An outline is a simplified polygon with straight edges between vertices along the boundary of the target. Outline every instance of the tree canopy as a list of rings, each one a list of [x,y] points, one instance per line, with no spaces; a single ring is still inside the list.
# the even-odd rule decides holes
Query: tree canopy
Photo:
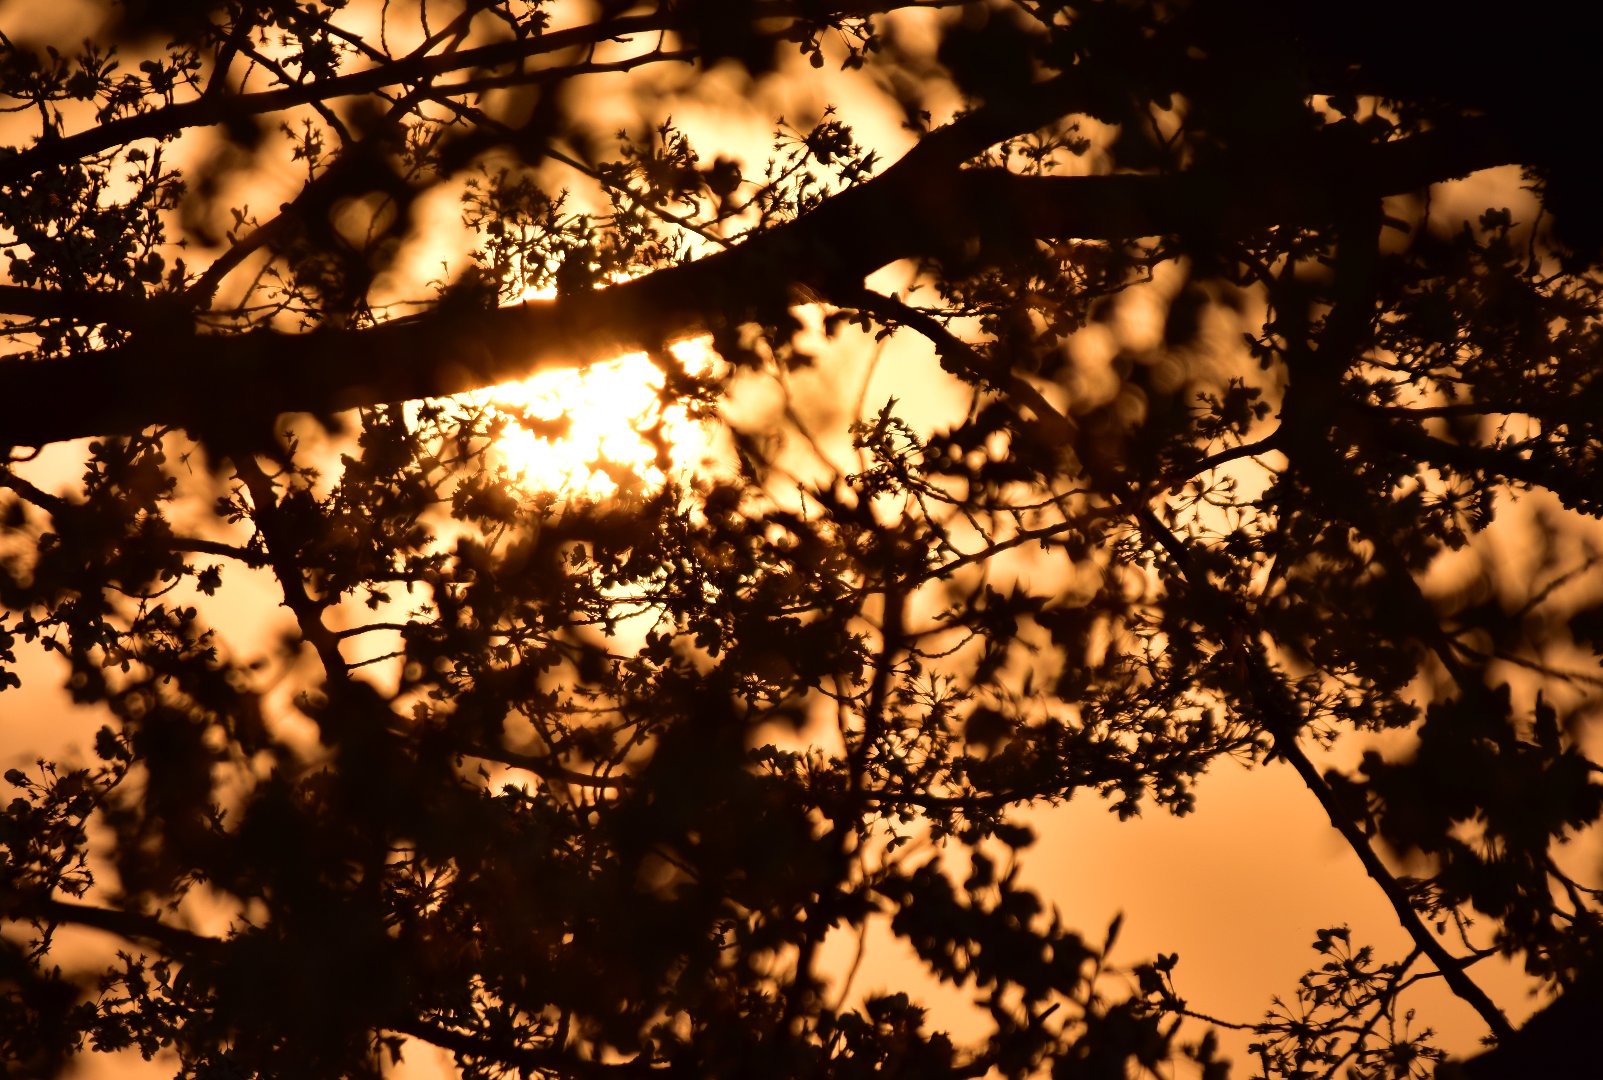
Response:
[[[26,680],[54,681],[97,730],[81,750],[51,748],[7,774],[0,840],[0,1073],[55,1076],[94,1051],[172,1055],[182,1077],[380,1076],[422,1044],[448,1050],[462,1076],[1156,1076],[1375,1077],[1580,1075],[1603,1000],[1598,736],[1603,417],[1603,151],[1574,108],[1601,90],[1594,20],[1471,19],[1455,5],[1209,0],[982,2],[371,0],[124,0],[63,31],[62,13],[24,4],[0,31],[0,322],[0,720]],[[1120,816],[1190,812],[1197,779],[1224,760],[1293,773],[1392,909],[1412,950],[1383,957],[1340,925],[1309,928],[1319,954],[1299,986],[1271,987],[1233,1064],[1175,956],[1121,957],[1114,928],[1070,926],[1024,881],[1033,809],[1081,794]],[[600,461],[610,494],[541,490],[506,457],[512,433],[556,439],[577,419],[512,405],[488,388],[553,368],[589,369],[630,352],[654,381],[642,466]],[[829,943],[876,925],[980,1004],[985,1032],[965,1039],[933,1023],[918,990],[854,997]],[[1449,1064],[1408,1004],[1421,981],[1438,979],[1481,1018],[1489,1049]],[[1498,954],[1520,964],[1551,1000],[1520,1026],[1474,966]],[[678,465],[670,412],[716,442],[700,468]],[[267,594],[256,640],[217,628]],[[740,138],[738,122],[778,101],[762,145]],[[673,119],[716,104],[726,126]],[[918,414],[921,391],[959,404]]]

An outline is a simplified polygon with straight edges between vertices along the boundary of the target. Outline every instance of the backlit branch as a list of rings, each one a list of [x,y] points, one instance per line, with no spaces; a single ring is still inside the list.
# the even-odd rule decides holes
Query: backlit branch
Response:
[[[367,405],[458,393],[521,377],[544,367],[580,363],[770,317],[791,304],[797,287],[828,295],[895,261],[908,258],[1005,257],[1007,251],[962,252],[965,239],[1002,236],[1015,245],[1045,238],[1119,240],[1175,233],[1210,233],[1329,218],[1338,199],[1359,190],[1379,195],[1408,192],[1518,158],[1514,147],[1472,123],[1382,145],[1353,148],[1343,140],[1318,140],[1299,177],[1220,169],[1175,175],[1033,176],[958,167],[988,145],[1047,121],[1057,108],[985,109],[928,137],[881,176],[837,195],[812,212],[722,252],[612,287],[495,309],[445,303],[425,313],[358,330],[322,329],[298,336],[264,328],[241,334],[146,335],[120,346],[58,360],[0,359],[0,400],[29,403],[28,410],[3,418],[0,441],[25,447],[85,436],[133,433],[155,423],[179,424],[199,431],[294,411],[326,413]],[[1044,86],[1039,101],[1049,101],[1061,83]]]
[[[43,139],[30,148],[0,162],[0,185],[21,182],[33,175],[70,164],[132,142],[168,138],[190,129],[237,123],[245,119],[422,82],[455,72],[485,72],[563,50],[588,48],[636,35],[653,35],[680,29],[680,20],[667,5],[649,14],[615,17],[601,22],[454,51],[431,52],[424,48],[385,63],[330,78],[314,79],[259,92],[229,95],[210,91],[195,99],[104,122],[63,137]],[[801,10],[814,19],[861,17],[903,7],[938,7],[944,4],[844,3],[822,12],[815,5],[773,0],[750,5],[750,19],[796,17]],[[224,45],[230,57],[238,44]]]

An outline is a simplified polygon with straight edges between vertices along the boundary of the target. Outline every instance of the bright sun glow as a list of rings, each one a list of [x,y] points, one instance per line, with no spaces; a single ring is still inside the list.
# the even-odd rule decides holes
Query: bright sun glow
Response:
[[[665,483],[667,475],[697,469],[712,453],[708,427],[690,416],[684,404],[663,403],[664,372],[643,353],[634,353],[576,370],[556,370],[486,389],[477,397],[514,419],[495,449],[505,467],[526,489],[569,497],[603,498],[631,489],[653,489]],[[670,346],[669,353],[691,376],[705,373],[715,360],[705,340],[690,340]],[[658,441],[666,454],[668,471],[663,470]]]

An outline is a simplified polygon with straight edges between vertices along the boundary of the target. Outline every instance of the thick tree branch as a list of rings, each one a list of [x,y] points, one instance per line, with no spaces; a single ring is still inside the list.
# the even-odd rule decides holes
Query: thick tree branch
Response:
[[[103,323],[129,328],[144,328],[163,321],[170,323],[183,315],[183,308],[169,300],[151,299],[120,293],[55,290],[0,284],[0,316],[19,315],[34,319],[62,319],[81,324]]]
[[[1520,1030],[1499,1041],[1496,1047],[1466,1061],[1444,1063],[1436,1073],[1439,1080],[1524,1080],[1539,1077],[1577,1077],[1595,1074],[1598,1058],[1596,1031],[1598,1017],[1603,1014],[1603,972],[1587,972],[1551,1003],[1531,1017]]]
[[[1174,175],[1041,177],[957,166],[998,139],[1043,123],[1035,108],[978,113],[931,136],[879,177],[835,196],[816,210],[734,248],[612,287],[494,310],[447,302],[428,312],[362,330],[322,330],[297,335],[262,329],[239,335],[147,335],[123,346],[60,360],[0,359],[0,400],[27,404],[0,423],[0,443],[29,446],[88,436],[132,433],[154,423],[179,424],[204,432],[293,411],[331,412],[365,405],[453,394],[521,377],[543,367],[576,363],[773,317],[791,302],[797,285],[826,294],[906,257],[997,259],[1037,238],[1127,239],[1175,233],[1207,234],[1329,219],[1339,199],[1361,190],[1378,195],[1407,192],[1518,158],[1493,129],[1471,124],[1382,145],[1353,147],[1344,139],[1326,140],[1288,166],[1299,175],[1217,169]]]

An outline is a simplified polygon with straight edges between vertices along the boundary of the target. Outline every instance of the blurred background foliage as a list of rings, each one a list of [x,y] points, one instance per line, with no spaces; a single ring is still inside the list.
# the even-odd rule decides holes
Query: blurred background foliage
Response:
[[[1228,1076],[1223,1030],[1243,1076],[1580,1075],[1599,990],[1599,649],[1599,148],[1573,104],[1596,100],[1595,20],[1471,19],[1449,5],[1156,2],[206,2],[0,6],[0,303],[8,349],[0,361],[0,706],[41,682],[70,695],[38,722],[7,710],[6,743],[24,753],[0,819],[0,1047],[7,1075],[57,1075],[89,1052],[159,1055],[184,1077],[383,1075],[432,1044],[465,1076]],[[1019,876],[1035,838],[1029,811],[1092,792],[1120,817],[1192,811],[1199,777],[1223,761],[1292,772],[1396,915],[1411,950],[1383,958],[1340,925],[1316,930],[1312,971],[1255,1017],[1215,1019],[1180,995],[1177,956],[1116,956],[1118,926],[1077,930]],[[979,1005],[980,1034],[958,1037],[932,1022],[919,991],[854,995],[852,952],[876,926]],[[1435,979],[1475,1011],[1495,1049],[1449,1066],[1408,991]],[[1520,1031],[1475,975],[1495,955],[1517,963],[1554,1001]],[[641,403],[581,389],[623,353]]]

